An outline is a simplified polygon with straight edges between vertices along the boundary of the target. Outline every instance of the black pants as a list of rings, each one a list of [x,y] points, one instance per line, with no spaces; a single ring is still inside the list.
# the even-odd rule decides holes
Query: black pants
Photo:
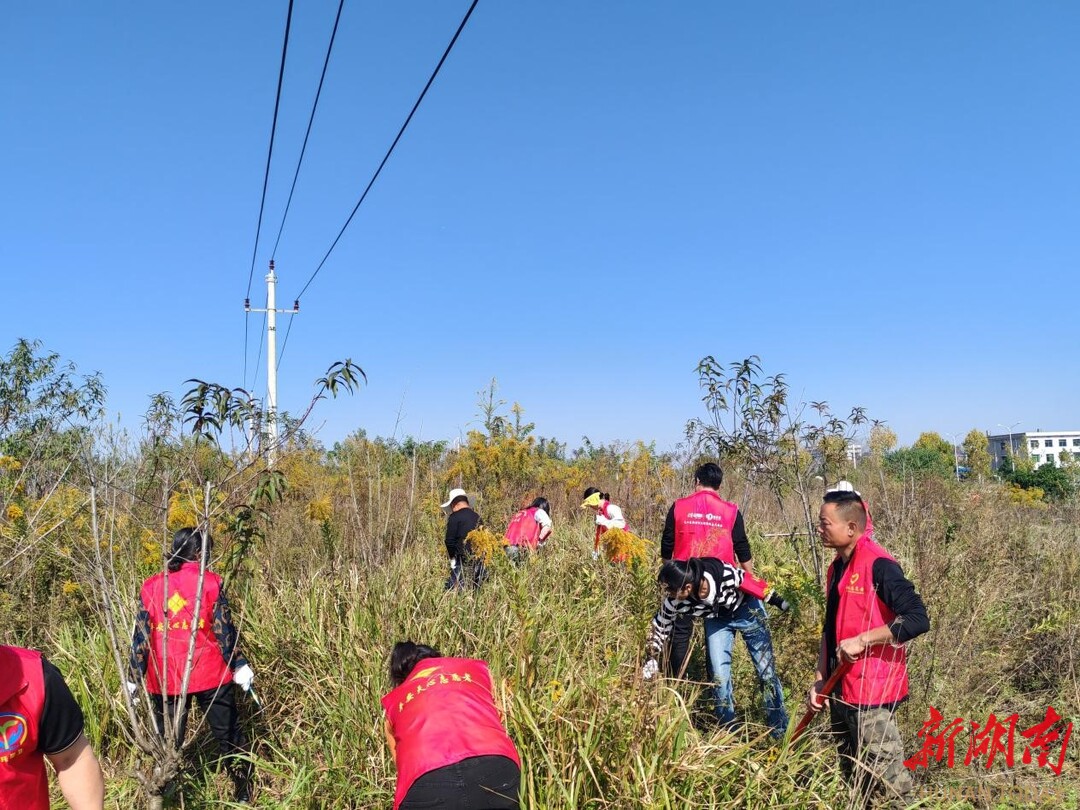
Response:
[[[682,671],[683,663],[687,656],[690,642],[694,628],[694,620],[692,616],[687,614],[678,614],[675,618],[671,631],[669,642],[668,671],[670,677],[676,677]]]
[[[466,556],[458,558],[457,566],[452,571],[445,585],[445,591],[462,590],[467,587],[477,589],[487,578],[487,571],[482,559],[467,554]]]
[[[173,730],[178,744],[184,740],[188,713],[192,699],[196,702],[206,718],[209,727],[219,747],[222,757],[231,777],[238,787],[250,781],[252,774],[252,763],[241,760],[237,755],[247,754],[247,740],[239,725],[233,684],[226,684],[218,689],[205,690],[189,694],[180,716],[178,726]],[[164,713],[166,702],[162,695],[151,695],[157,731],[160,735],[165,736],[165,722]],[[178,699],[173,695],[166,699],[170,720],[174,717]]]
[[[520,770],[512,760],[501,756],[480,756],[466,759],[424,774],[412,784],[398,810],[422,810],[440,808],[448,810],[517,810],[519,806]]]

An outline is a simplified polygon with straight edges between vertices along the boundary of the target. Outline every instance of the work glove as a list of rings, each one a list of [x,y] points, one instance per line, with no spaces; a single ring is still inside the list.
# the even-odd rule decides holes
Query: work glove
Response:
[[[598,550],[594,550],[592,553],[592,558],[594,561],[598,560],[600,556],[600,552]]]
[[[248,664],[244,664],[233,672],[233,679],[234,683],[241,687],[244,692],[250,692],[254,677],[253,671]]]
[[[659,670],[659,663],[654,659],[650,659],[643,665],[642,674],[643,679],[647,681],[650,680],[658,674]]]
[[[456,557],[454,558],[450,558],[450,568],[452,571],[457,569],[457,559]]]
[[[777,608],[782,611],[786,612],[790,610],[790,605],[777,591],[771,591],[764,599],[765,603]]]
[[[136,693],[137,689],[137,684],[130,681],[126,681],[126,687],[127,691],[130,697],[134,697]]]

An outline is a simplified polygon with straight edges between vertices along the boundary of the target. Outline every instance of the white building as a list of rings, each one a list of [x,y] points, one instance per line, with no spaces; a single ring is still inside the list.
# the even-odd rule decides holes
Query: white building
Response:
[[[1037,431],[1032,432],[992,435],[988,435],[989,449],[993,469],[996,470],[1009,452],[1011,442],[1012,455],[1030,458],[1036,467],[1049,463],[1061,467],[1061,454],[1065,453],[1073,460],[1080,462],[1080,431]]]

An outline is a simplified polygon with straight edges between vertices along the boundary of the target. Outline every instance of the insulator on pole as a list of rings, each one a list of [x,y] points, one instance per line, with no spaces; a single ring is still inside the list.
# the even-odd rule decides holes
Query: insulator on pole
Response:
[[[294,302],[293,312],[299,312],[300,307],[299,306],[299,301],[297,298]]]
[[[244,310],[246,311],[250,311],[250,300],[249,298],[245,298],[244,303]]]

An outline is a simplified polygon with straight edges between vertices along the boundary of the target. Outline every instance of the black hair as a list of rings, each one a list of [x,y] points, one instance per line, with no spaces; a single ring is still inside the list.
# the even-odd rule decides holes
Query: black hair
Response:
[[[836,510],[844,519],[854,521],[860,528],[865,528],[867,515],[865,504],[860,495],[853,491],[835,491],[827,493],[824,497],[824,503],[835,505]]]
[[[463,501],[468,503],[468,495],[460,495],[451,500],[448,508],[452,509],[458,503]]]
[[[601,499],[606,501],[610,500],[610,494],[602,492],[599,488],[593,487],[589,487],[584,491],[583,500],[587,499],[594,494],[600,494]]]
[[[528,508],[539,508],[550,514],[550,506],[548,501],[545,497],[541,496],[533,500]]]
[[[389,662],[389,674],[391,686],[395,688],[405,681],[419,662],[425,659],[442,657],[439,651],[429,646],[415,643],[411,641],[402,641],[395,644],[391,652]]]
[[[682,589],[685,585],[690,584],[696,588],[702,577],[701,561],[697,558],[691,558],[685,561],[672,559],[665,562],[658,573],[657,582],[669,592],[674,593]]]
[[[719,489],[723,481],[724,473],[718,464],[712,462],[708,462],[698,467],[694,475],[695,481],[701,485],[713,489]]]
[[[171,552],[167,560],[168,570],[175,573],[184,563],[198,561],[203,544],[203,534],[197,529],[190,527],[186,527],[179,530],[174,534]],[[212,538],[207,534],[206,541],[206,554],[208,560],[212,544]]]

